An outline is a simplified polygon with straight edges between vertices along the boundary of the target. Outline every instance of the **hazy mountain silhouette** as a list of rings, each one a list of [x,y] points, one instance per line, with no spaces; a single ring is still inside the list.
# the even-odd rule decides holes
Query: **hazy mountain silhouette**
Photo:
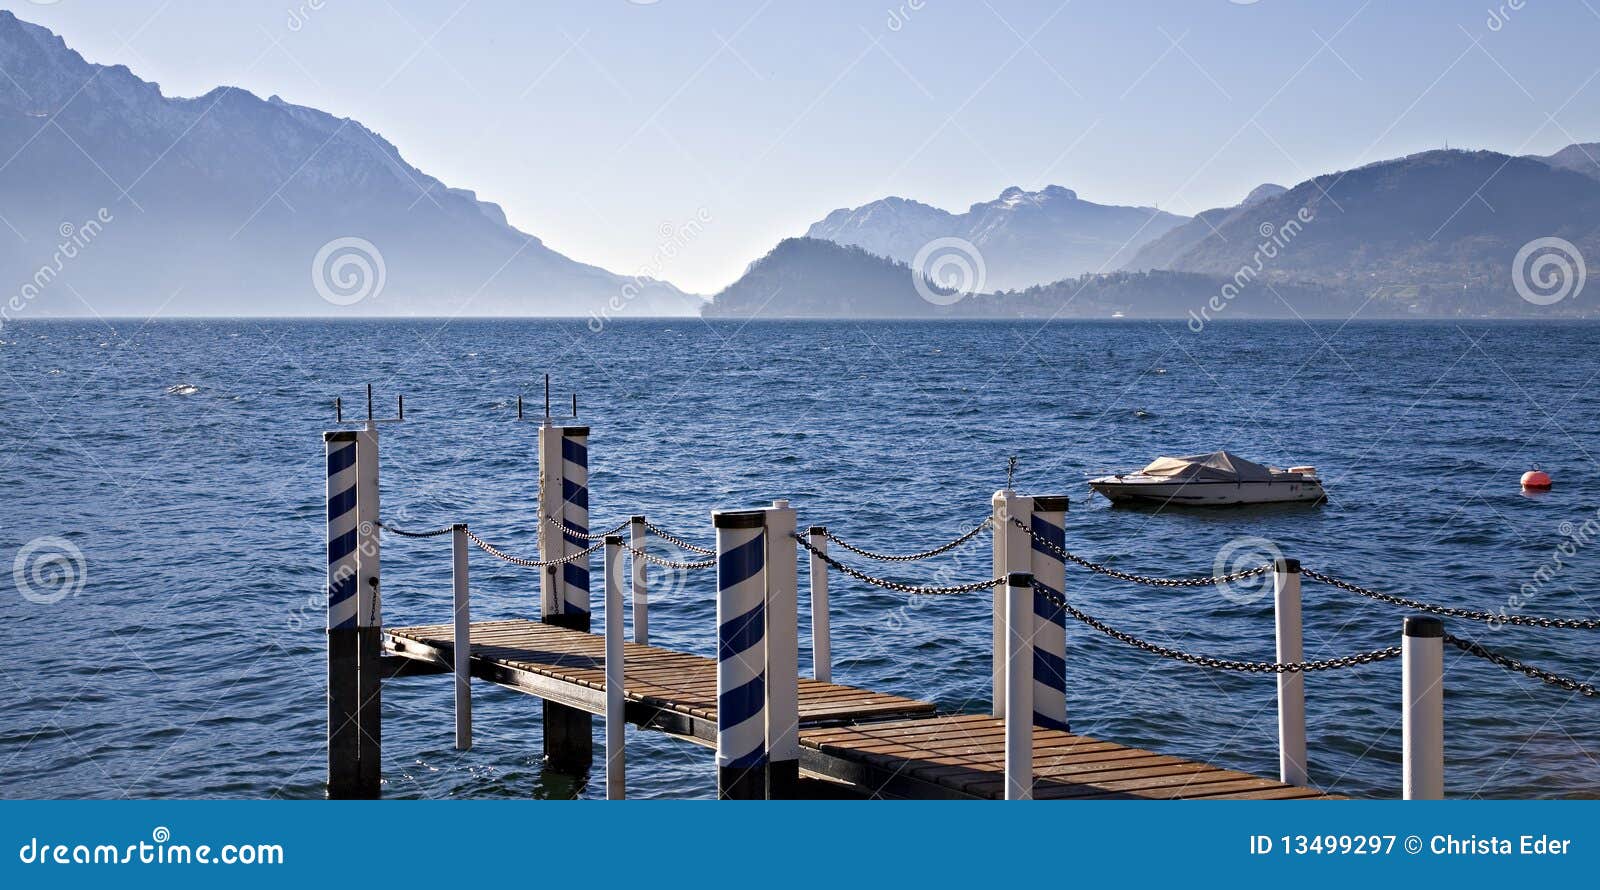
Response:
[[[1079,199],[1073,190],[1053,185],[1035,193],[1008,187],[996,200],[974,204],[959,215],[905,198],[889,197],[854,209],[837,209],[808,229],[806,236],[862,247],[871,253],[910,263],[930,241],[945,237],[962,238],[976,245],[985,262],[987,286],[1000,289],[1019,288],[1089,272],[1114,270],[1131,258],[1140,246],[1185,222],[1186,218],[1150,208],[1103,205]]]
[[[90,65],[51,31],[0,12],[0,188],[0,280],[24,285],[50,270],[25,298],[26,312],[45,314],[318,314],[333,311],[369,314],[588,314],[609,306],[609,314],[692,314],[703,301],[662,282],[623,276],[571,260],[507,224],[501,208],[444,184],[406,162],[396,147],[355,120],[222,86],[198,98],[170,98],[123,66]],[[376,257],[362,244],[326,254],[320,271],[312,263],[329,241],[362,238],[382,257],[382,289]],[[354,305],[337,308],[321,295],[319,280],[340,302],[369,293]]]

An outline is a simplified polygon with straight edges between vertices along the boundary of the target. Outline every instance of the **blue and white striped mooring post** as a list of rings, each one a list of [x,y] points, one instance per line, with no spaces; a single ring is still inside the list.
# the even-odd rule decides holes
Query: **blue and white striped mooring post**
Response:
[[[1443,649],[1445,631],[1442,621],[1431,616],[1414,615],[1404,618],[1402,643],[1403,749],[1403,798],[1407,800],[1438,800],[1444,798]]]
[[[1034,599],[1037,628],[1034,641],[1033,696],[1034,726],[1069,731],[1066,696],[1066,613],[1062,607],[1036,589]],[[1058,553],[1065,551],[1065,519],[1069,504],[1068,496],[1033,496],[1032,501],[1031,528],[1031,571],[1037,584],[1064,600],[1066,579],[1065,563]]]
[[[1033,708],[1035,648],[1033,642],[1036,625],[1034,579],[1032,573],[1014,572],[1007,575],[1005,584],[999,588],[1005,599],[1005,664],[1004,693],[1006,708],[1004,723],[1004,745],[1005,800],[1025,800],[1033,798]]]
[[[623,599],[623,571],[622,540],[621,535],[610,535],[605,538],[603,571],[604,585],[604,652],[606,757],[605,764],[606,795],[608,800],[625,799],[625,742],[626,738],[624,652],[625,625]]]
[[[369,415],[365,428],[356,432],[357,508],[357,612],[359,704],[357,709],[358,741],[360,748],[359,793],[362,798],[378,798],[381,790],[381,693],[382,625],[380,571],[379,440],[377,423],[371,416],[369,388]]]
[[[537,434],[540,475],[538,539],[541,560],[561,559],[586,549],[589,518],[588,463],[588,426],[555,426],[547,415]],[[544,568],[540,575],[541,615],[543,622],[587,633],[590,629],[590,558],[584,557]],[[586,712],[563,704],[543,701],[544,750],[547,762],[560,771],[583,772],[593,760],[592,717]]]
[[[358,669],[359,643],[357,628],[358,537],[357,484],[357,443],[354,431],[325,432],[328,572],[326,585],[327,603],[328,765],[327,788],[330,799],[352,799],[360,796],[359,775],[360,754],[358,712],[360,696]]]
[[[766,727],[766,609],[765,570],[768,552],[764,511],[720,511],[713,513],[717,554],[717,759],[719,799],[748,800],[764,798],[769,760]]]

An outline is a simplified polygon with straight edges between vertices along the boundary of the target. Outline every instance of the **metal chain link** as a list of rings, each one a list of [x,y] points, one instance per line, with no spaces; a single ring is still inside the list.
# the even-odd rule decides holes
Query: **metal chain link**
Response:
[[[1019,519],[1012,516],[1012,523],[1027,532],[1033,540],[1057,557],[1074,563],[1099,574],[1147,586],[1174,588],[1186,588],[1221,585],[1268,573],[1274,569],[1274,565],[1270,563],[1261,566],[1224,575],[1181,578],[1164,578],[1127,573],[1091,561],[1066,551],[1052,542],[1041,537]]]
[[[1075,619],[1112,638],[1139,649],[1164,657],[1203,667],[1250,673],[1305,673],[1367,664],[1400,656],[1402,649],[1397,646],[1318,661],[1300,662],[1251,662],[1187,653],[1177,649],[1148,642],[1111,627],[1079,610],[1044,586],[1035,582],[1035,592],[1066,612]]]
[[[556,559],[542,561],[525,559],[508,554],[488,543],[468,529],[465,534],[478,547],[493,556],[514,565],[530,568],[541,568],[568,563],[590,555],[604,548],[604,542],[597,543],[584,550]]]
[[[648,562],[667,568],[685,570],[696,570],[716,567],[717,562],[715,558],[702,561],[672,561],[635,548],[630,545],[625,544],[621,546],[636,557],[643,559]]]
[[[1600,619],[1553,618],[1537,616],[1515,615],[1503,615],[1486,611],[1434,605],[1361,587],[1303,567],[1300,573],[1306,578],[1366,597],[1404,607],[1430,613],[1476,621],[1548,628],[1587,629],[1600,629]]]
[[[860,548],[841,539],[831,531],[825,531],[824,536],[830,541],[853,553],[873,560],[889,562],[913,562],[937,556],[955,549],[973,538],[990,526],[991,520],[986,517],[979,525],[950,542],[931,549],[915,553],[898,555],[878,553]]]
[[[1507,656],[1490,650],[1475,642],[1462,639],[1446,633],[1444,637],[1445,641],[1467,653],[1486,660],[1501,667],[1567,690],[1577,692],[1587,697],[1600,696],[1600,691],[1592,684],[1583,682],[1529,665]]]
[[[1004,583],[1005,578],[1000,578],[960,585],[944,586],[917,586],[875,577],[845,565],[814,547],[800,534],[790,534],[801,546],[826,562],[829,566],[863,582],[886,589],[913,595],[955,595],[975,592],[992,588]]]
[[[593,541],[601,540],[610,535],[616,534],[628,526],[631,520],[625,520],[610,530],[598,533],[586,533],[578,531],[552,515],[545,517],[547,521],[555,525],[565,533],[584,540]]]
[[[454,524],[437,529],[421,532],[409,531],[401,529],[383,522],[378,522],[379,527],[385,531],[407,538],[431,538],[451,533],[459,526],[465,528],[464,524]]]
[[[665,531],[647,519],[644,524],[647,529],[664,540],[684,550],[705,555],[715,555],[715,549],[698,546],[683,540]]]

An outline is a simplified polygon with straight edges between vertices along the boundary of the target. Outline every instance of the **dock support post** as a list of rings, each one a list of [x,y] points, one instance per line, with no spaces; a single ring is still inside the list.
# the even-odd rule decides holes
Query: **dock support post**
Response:
[[[993,577],[1003,578],[1014,572],[1031,572],[1031,547],[1026,532],[1010,523],[1012,516],[1029,523],[1033,510],[1032,499],[1018,495],[1009,489],[996,492],[992,499],[993,553]],[[998,717],[1005,717],[1006,633],[1006,592],[1003,585],[994,590],[992,612],[992,715]]]
[[[798,738],[798,636],[797,553],[794,536],[797,529],[796,515],[787,500],[775,500],[765,512],[766,564],[766,640],[767,724],[766,737],[769,760],[767,798],[783,800],[793,799],[798,795],[800,750]]]
[[[358,572],[357,617],[359,688],[360,696],[357,715],[360,756],[358,795],[364,799],[377,799],[381,793],[381,687],[382,627],[380,579],[379,440],[376,422],[370,417],[370,406],[367,427],[357,433],[357,568]]]
[[[1034,598],[1037,629],[1034,641],[1033,698],[1034,726],[1069,731],[1066,695],[1066,614],[1064,609],[1036,588]],[[1065,600],[1066,573],[1064,559],[1047,545],[1053,545],[1059,552],[1065,552],[1065,519],[1069,504],[1068,496],[1034,496],[1032,500],[1030,548],[1031,568],[1036,583]]]
[[[539,539],[541,560],[560,559],[587,548],[588,521],[588,427],[556,427],[547,417],[538,434],[540,468]],[[541,575],[542,620],[546,623],[586,632],[590,631],[590,563],[586,557],[546,568]],[[593,762],[593,720],[587,712],[561,704],[543,701],[544,750],[546,762],[559,771],[575,773],[586,771]]]
[[[356,608],[358,580],[357,547],[357,437],[354,431],[325,432],[327,527],[327,656],[328,711],[327,792],[331,799],[359,798],[359,645]]]
[[[714,511],[717,556],[717,736],[718,798],[726,800],[762,799],[766,788],[767,751],[765,670],[766,595],[765,568],[767,548],[764,511]]]
[[[831,684],[831,657],[830,622],[828,600],[828,563],[820,554],[826,555],[828,546],[827,532],[824,526],[812,526],[808,531],[809,541],[814,551],[810,555],[810,603],[813,667],[814,679]]]
[[[1305,706],[1305,676],[1303,672],[1287,672],[1277,674],[1277,700],[1280,759],[1280,780],[1287,784],[1304,786],[1308,783],[1307,748]],[[1298,560],[1281,558],[1275,562],[1274,610],[1276,639],[1276,660],[1280,663],[1298,663],[1304,661],[1301,597],[1301,566]]]
[[[629,530],[630,555],[633,637],[635,642],[642,645],[648,645],[648,604],[647,575],[648,563],[638,555],[646,551],[648,533],[644,515],[630,517]]]
[[[1415,615],[1404,618],[1402,645],[1403,697],[1403,798],[1407,800],[1438,800],[1444,797],[1443,764],[1443,655],[1444,629],[1441,620],[1428,616]]]
[[[457,523],[452,530],[453,608],[453,660],[455,707],[455,748],[465,752],[472,747],[472,710],[470,680],[470,629],[471,625],[469,593],[467,525]]]
[[[606,750],[605,765],[606,796],[609,801],[625,799],[625,734],[624,625],[622,568],[622,539],[620,535],[610,535],[605,538],[604,559],[604,623],[605,729]]]
[[[1005,800],[1027,800],[1033,797],[1033,680],[1035,622],[1033,577],[1031,573],[1018,572],[1009,574],[1002,588],[1006,605],[1005,679],[1004,758],[1005,780]]]

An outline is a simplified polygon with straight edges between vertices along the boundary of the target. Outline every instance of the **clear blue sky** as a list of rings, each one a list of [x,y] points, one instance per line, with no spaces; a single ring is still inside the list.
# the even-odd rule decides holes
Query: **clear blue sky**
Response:
[[[985,0],[776,0],[772,2],[427,0],[55,0],[12,5],[19,16],[51,27],[94,63],[124,63],[171,95],[197,95],[223,83],[356,118],[388,137],[421,169],[503,205],[513,223],[575,258],[629,274],[652,260],[664,223],[682,224],[705,208],[705,232],[660,273],[686,289],[710,293],[734,279],[746,263],[835,208],[897,194],[958,210],[1011,186],[1066,185],[1092,201],[1157,205],[1182,214],[1231,203],[1263,180],[1291,185],[1315,174],[1443,145],[1547,153],[1574,141],[1600,141],[1600,0],[1468,2],[1163,0],[1159,2]]]

